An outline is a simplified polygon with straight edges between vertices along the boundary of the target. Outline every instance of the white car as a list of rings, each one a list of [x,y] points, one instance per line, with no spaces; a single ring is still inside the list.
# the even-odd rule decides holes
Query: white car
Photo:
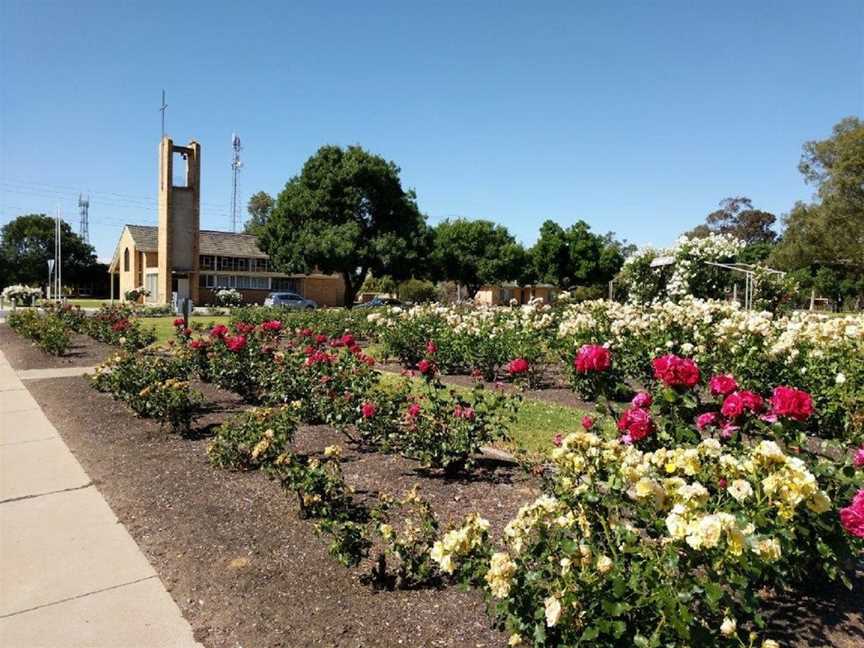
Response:
[[[264,302],[264,306],[304,310],[309,310],[317,308],[317,304],[314,300],[307,299],[295,293],[285,292],[273,292],[268,295]]]

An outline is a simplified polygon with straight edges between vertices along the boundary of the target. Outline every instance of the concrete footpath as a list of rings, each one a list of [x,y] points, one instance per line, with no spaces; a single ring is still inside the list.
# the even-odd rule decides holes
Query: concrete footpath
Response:
[[[199,648],[190,628],[154,570],[123,525],[119,521],[0,351],[0,647],[5,648]]]

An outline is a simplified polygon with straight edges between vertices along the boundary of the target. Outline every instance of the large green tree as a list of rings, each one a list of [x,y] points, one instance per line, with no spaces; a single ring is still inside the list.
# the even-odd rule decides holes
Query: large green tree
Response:
[[[775,242],[777,235],[773,228],[777,219],[775,215],[769,212],[754,208],[752,200],[744,196],[737,196],[724,199],[719,204],[719,209],[713,211],[706,216],[706,222],[687,233],[692,236],[704,237],[711,233],[729,234],[743,241],[748,245],[760,245],[771,244]]]
[[[269,218],[274,205],[274,200],[269,194],[263,191],[259,191],[251,196],[247,205],[247,210],[249,217],[245,224],[244,229],[245,233],[249,234],[258,235]]]
[[[305,163],[300,174],[290,179],[278,196],[269,217],[259,233],[260,246],[270,255],[276,267],[287,272],[309,272],[316,268],[323,272],[340,274],[345,282],[345,306],[351,306],[368,273],[378,276],[389,275],[396,280],[407,279],[421,267],[430,245],[429,229],[417,206],[415,193],[402,187],[399,175],[400,169],[392,162],[358,147],[323,146]]]
[[[831,281],[845,286],[844,299],[860,297],[864,265],[864,122],[854,117],[848,117],[835,124],[830,138],[805,143],[799,168],[807,182],[815,186],[817,191],[814,201],[810,203],[798,202],[784,218],[785,229],[780,243],[771,255],[770,262],[778,268],[794,271],[799,278],[804,270],[814,278],[814,287],[825,291]],[[839,299],[840,295],[836,290],[830,290],[834,299]]]
[[[537,242],[530,250],[531,263],[536,277],[541,281],[563,287],[577,286],[595,286],[605,284],[617,274],[623,264],[624,257],[622,244],[615,240],[614,234],[610,233],[605,236],[593,233],[587,223],[581,220],[565,229],[550,219],[542,224]]]
[[[469,297],[473,297],[482,286],[507,281],[523,283],[531,278],[525,275],[529,266],[526,252],[505,227],[486,220],[459,219],[445,219],[434,228],[434,265],[440,278],[454,281],[466,287]]]
[[[3,226],[0,244],[1,267],[5,275],[0,281],[3,285],[18,284],[43,285],[47,282],[47,261],[54,258],[55,234],[55,218],[42,214],[26,214],[18,217]],[[68,223],[61,221],[62,267],[63,284],[74,284],[89,283],[93,281],[94,273],[100,266],[97,262],[94,248],[74,233]]]

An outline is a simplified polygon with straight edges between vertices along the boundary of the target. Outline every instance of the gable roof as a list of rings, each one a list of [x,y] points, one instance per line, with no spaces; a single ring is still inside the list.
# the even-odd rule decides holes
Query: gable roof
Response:
[[[200,230],[199,237],[199,254],[206,255],[228,256],[266,259],[270,256],[259,249],[256,236],[246,234],[207,230]],[[125,224],[124,229],[128,231],[138,251],[147,252],[158,252],[158,227],[152,226]],[[119,261],[119,242],[108,268],[113,268]]]
[[[200,230],[199,247],[199,254],[206,255],[229,256],[259,258],[265,259],[269,256],[261,251],[257,244],[257,239],[254,235],[208,230]],[[158,248],[158,228],[154,226],[126,225],[138,251],[155,252]]]

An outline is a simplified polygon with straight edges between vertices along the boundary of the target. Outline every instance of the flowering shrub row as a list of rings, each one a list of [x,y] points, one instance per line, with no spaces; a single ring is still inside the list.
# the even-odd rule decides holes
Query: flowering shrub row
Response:
[[[53,355],[62,356],[69,350],[70,340],[67,329],[62,320],[52,314],[44,314],[31,310],[17,310],[9,313],[7,320],[11,328],[21,335],[33,340],[35,344],[45,352]]]
[[[184,365],[173,358],[159,354],[134,352],[124,349],[99,366],[89,378],[94,388],[124,402],[140,417],[159,419],[161,427],[168,426],[172,432],[186,434],[190,433],[192,423],[200,410],[203,400],[202,395],[190,386]]]

